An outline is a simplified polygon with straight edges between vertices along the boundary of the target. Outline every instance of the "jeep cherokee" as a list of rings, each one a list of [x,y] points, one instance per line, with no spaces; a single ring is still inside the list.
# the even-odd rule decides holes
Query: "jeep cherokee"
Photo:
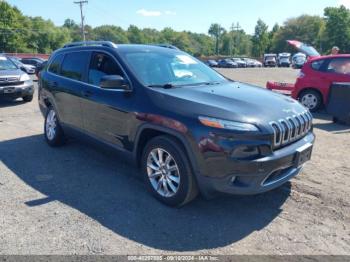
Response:
[[[220,193],[239,194],[256,194],[271,190],[281,185],[299,173],[304,165],[310,159],[315,136],[312,131],[312,117],[308,110],[296,101],[287,97],[259,88],[227,79],[200,61],[175,48],[164,46],[140,45],[119,45],[109,42],[86,42],[69,44],[53,53],[41,74],[39,85],[39,100],[40,108],[45,118],[44,131],[47,143],[51,146],[63,145],[66,136],[86,137],[110,146],[127,154],[140,166],[147,186],[153,195],[162,202],[171,206],[181,206],[195,198],[198,192],[208,198]]]

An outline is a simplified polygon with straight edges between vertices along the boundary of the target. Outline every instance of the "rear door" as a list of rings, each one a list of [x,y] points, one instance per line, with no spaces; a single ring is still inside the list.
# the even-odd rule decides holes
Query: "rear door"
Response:
[[[108,75],[117,75],[121,76],[125,79],[127,79],[116,58],[110,54],[101,51],[92,53],[87,79],[88,85],[85,86],[83,91],[84,97],[82,104],[82,109],[84,116],[84,124],[85,128],[90,134],[99,139],[121,148],[126,148],[128,145],[128,131],[129,121],[133,118],[129,116],[132,105],[132,94],[128,93],[123,90],[100,88],[101,77]]]
[[[319,72],[317,75],[318,86],[320,87],[320,90],[324,95],[325,102],[327,102],[329,92],[330,88],[333,83],[350,83],[350,58],[344,58],[340,57],[338,58],[326,59],[322,66],[319,68]],[[313,62],[312,66],[316,71],[317,67],[317,62]]]
[[[65,54],[58,77],[53,78],[49,85],[54,88],[53,94],[56,104],[57,109],[61,122],[71,127],[78,129],[83,129],[83,118],[81,109],[82,89],[84,87],[87,74],[86,75],[90,56],[90,52],[84,51],[74,52]]]

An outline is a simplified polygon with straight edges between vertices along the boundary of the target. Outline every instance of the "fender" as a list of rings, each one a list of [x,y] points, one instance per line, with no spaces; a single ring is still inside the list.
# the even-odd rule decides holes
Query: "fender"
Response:
[[[199,172],[198,165],[194,155],[194,153],[189,144],[185,136],[179,132],[175,130],[166,127],[160,126],[150,123],[143,123],[138,129],[136,133],[134,142],[133,155],[136,162],[137,158],[137,153],[138,149],[137,146],[139,142],[141,135],[144,130],[149,129],[157,131],[176,137],[181,142],[185,149],[191,163],[193,171],[195,171],[195,173]]]

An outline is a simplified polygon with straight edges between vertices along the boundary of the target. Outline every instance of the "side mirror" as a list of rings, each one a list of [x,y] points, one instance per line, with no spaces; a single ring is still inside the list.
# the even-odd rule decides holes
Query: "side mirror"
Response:
[[[26,72],[26,68],[23,66],[21,66],[20,69],[21,70],[24,72]]]
[[[122,76],[118,75],[106,75],[108,76],[104,76],[101,78],[100,87],[104,89],[118,89],[128,91],[132,90],[131,89],[129,85],[125,79]]]

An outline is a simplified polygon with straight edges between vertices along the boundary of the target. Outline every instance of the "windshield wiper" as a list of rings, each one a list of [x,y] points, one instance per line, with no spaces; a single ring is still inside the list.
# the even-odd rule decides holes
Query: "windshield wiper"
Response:
[[[176,86],[170,83],[165,83],[167,84],[159,85],[155,84],[151,85],[148,85],[148,87],[153,88],[159,88],[170,89],[175,87]]]
[[[199,83],[192,83],[181,85],[184,86],[202,86],[207,85],[205,86],[213,85],[217,85],[221,83],[219,82],[201,82]]]

